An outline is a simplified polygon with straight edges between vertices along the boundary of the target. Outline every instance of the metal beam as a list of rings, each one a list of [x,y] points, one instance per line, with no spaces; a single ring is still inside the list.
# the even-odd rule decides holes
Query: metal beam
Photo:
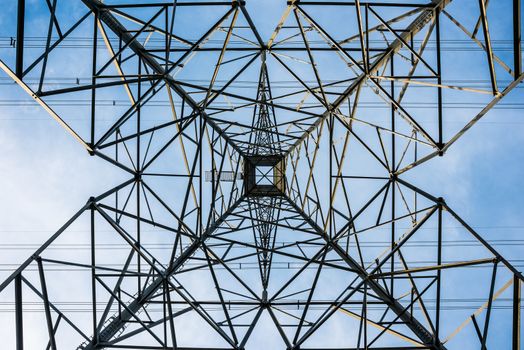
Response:
[[[212,224],[209,227],[202,235],[200,240],[194,240],[171,265],[168,270],[165,271],[163,276],[156,277],[143,291],[140,296],[129,303],[119,316],[115,318],[102,329],[100,331],[98,335],[98,340],[101,344],[107,342],[123,328],[127,322],[131,320],[134,316],[149,300],[165,283],[172,275],[176,273],[179,268],[198,250],[209,236],[214,232],[241,203],[245,197],[240,197],[236,202],[232,204],[228,210]],[[97,345],[92,342],[83,347],[84,350],[95,350]]]
[[[319,226],[298,206],[287,196],[285,198],[288,202],[307,223],[318,232],[321,236],[326,238],[326,244],[330,244],[335,252],[353,269],[366,284],[380,299],[384,301],[393,312],[398,315],[403,322],[414,332],[425,345],[432,349],[438,350],[445,349],[444,345],[430,332],[410,313],[377,282],[373,278],[354,258],[347,254],[338,243],[330,241],[324,230]]]
[[[513,25],[514,59],[514,74],[515,80],[522,72],[522,43],[521,45],[522,37],[522,21],[521,17],[522,15],[521,0],[513,0]]]
[[[519,276],[515,275],[513,279],[513,311],[512,334],[512,350],[521,350],[521,292],[521,287],[522,283]]]
[[[17,23],[16,49],[16,66],[15,70],[17,78],[22,78],[23,76],[24,41],[25,19],[25,0],[18,0]]]
[[[23,342],[23,313],[22,290],[22,278],[20,272],[15,278],[15,318],[16,346],[16,350],[23,350],[24,347]]]
[[[286,154],[290,153],[301,143],[335,110],[340,107],[349,96],[368,80],[369,75],[374,75],[378,72],[380,68],[387,64],[391,57],[403,47],[403,41],[407,41],[412,36],[416,35],[426,24],[432,20],[437,12],[445,8],[452,0],[431,0],[431,7],[423,6],[423,12],[402,32],[401,36],[402,40],[398,39],[392,42],[388,48],[379,59],[370,65],[368,72],[362,72],[346,90],[329,106],[329,110],[322,114],[290,148]],[[309,2],[305,2],[301,5],[310,4]]]
[[[227,135],[215,122],[208,117],[206,113],[198,103],[183,89],[179,85],[162,64],[158,62],[156,58],[150,54],[131,32],[126,29],[110,11],[108,7],[99,0],[81,0],[93,13],[98,13],[98,19],[109,27],[139,58],[157,74],[164,77],[167,84],[196,111],[199,111],[201,115],[211,127],[231,145],[239,154],[243,154],[242,149],[233,141]]]

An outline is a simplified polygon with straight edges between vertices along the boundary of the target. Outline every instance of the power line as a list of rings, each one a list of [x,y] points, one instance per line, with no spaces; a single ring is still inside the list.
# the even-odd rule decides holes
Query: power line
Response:
[[[484,50],[471,40],[467,39],[441,39],[441,51],[456,52],[483,52]],[[93,38],[88,36],[81,37],[66,37],[56,49],[68,49],[93,48]],[[493,39],[491,40],[493,52],[513,52],[513,40]],[[29,48],[46,48],[47,37],[41,36],[29,36],[24,38],[24,47]],[[149,38],[147,48],[151,50],[161,50],[165,49],[165,38]],[[14,36],[0,36],[0,48],[10,48],[15,49],[13,42]],[[381,40],[369,39],[370,49],[379,49],[388,44],[385,40]],[[303,47],[303,41],[299,40],[287,40],[285,45],[292,48]],[[223,40],[215,39],[209,39],[204,47],[210,47],[216,44],[218,49],[223,44]],[[229,47],[246,47],[246,42],[242,40],[229,40]],[[436,40],[429,40],[424,51],[436,51]],[[323,40],[307,40],[314,49],[314,45],[327,45]],[[189,49],[188,45],[172,45],[172,49],[178,50]],[[359,42],[356,41],[343,48],[359,48]],[[111,43],[118,43],[118,38],[108,38]],[[97,45],[103,45],[106,43],[99,37]],[[423,44],[421,40],[414,40],[415,46]],[[58,37],[51,37],[52,42],[58,40]],[[250,46],[254,51],[260,48],[254,46]],[[188,39],[188,41],[194,42],[198,39]]]

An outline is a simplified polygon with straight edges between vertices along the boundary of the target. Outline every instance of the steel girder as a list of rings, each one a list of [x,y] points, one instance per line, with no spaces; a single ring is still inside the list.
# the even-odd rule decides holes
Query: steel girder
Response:
[[[520,0],[511,1],[511,23],[496,23],[496,7],[480,0],[475,24],[470,32],[460,5],[448,0],[412,3],[290,1],[269,40],[265,43],[245,1],[128,3],[81,0],[88,13],[67,17],[68,7],[56,0],[44,2],[49,24],[42,53],[34,54],[26,41],[32,25],[25,15],[42,16],[42,10],[18,0],[14,58],[0,60],[0,67],[90,152],[130,174],[133,178],[99,196],[94,197],[0,286],[0,292],[14,285],[15,322],[13,335],[17,350],[23,349],[29,333],[24,330],[24,293],[32,292],[43,304],[49,348],[58,348],[71,337],[58,331],[65,326],[83,341],[79,349],[116,348],[157,349],[246,348],[258,345],[249,342],[266,312],[286,349],[331,348],[311,341],[317,336],[328,345],[327,324],[343,314],[357,320],[358,332],[339,341],[345,349],[427,348],[436,349],[456,348],[455,338],[467,327],[474,327],[477,338],[464,340],[485,349],[490,342],[504,341],[514,349],[520,349],[520,288],[523,275],[444,202],[403,179],[400,175],[443,153],[522,81]],[[492,267],[492,274],[478,279],[486,284],[488,300],[445,337],[440,329],[454,322],[441,306],[444,274],[477,266]],[[477,69],[488,73],[490,89],[447,84],[442,53],[443,20],[480,48],[486,64]],[[53,56],[73,33],[86,30],[87,19],[92,18],[92,60],[78,59],[76,70],[91,71],[88,84],[76,79],[76,86],[45,89],[53,78],[46,70],[58,61]],[[87,270],[92,319],[89,328],[60,308],[56,291],[61,283],[50,278],[47,266],[54,264]],[[490,99],[477,100],[479,109],[444,141],[446,114],[444,100],[447,90],[488,95]],[[88,212],[89,257],[55,257],[48,252],[83,215]],[[488,337],[495,302],[512,284],[510,340]],[[443,217],[447,214],[486,252],[466,254],[445,247]],[[182,344],[178,320],[192,314],[221,340],[207,348],[196,341]],[[123,266],[112,269],[97,246],[98,226],[107,226],[130,253],[113,259]],[[88,97],[87,111],[76,111],[89,120],[89,127],[74,125],[51,97],[72,95]],[[436,249],[424,251],[433,261],[414,268],[418,256],[408,247],[432,221],[435,225]],[[512,63],[496,55],[490,27],[508,25],[512,32]],[[414,85],[432,89],[414,98],[435,100],[436,128],[410,105]],[[107,126],[99,116],[104,92],[130,100]],[[366,231],[384,239],[380,229],[386,225],[390,232],[385,252],[379,254],[359,241]],[[154,254],[145,227],[171,234],[161,238],[172,254]],[[362,99],[380,99],[387,111],[385,120],[374,121]],[[351,30],[336,28],[327,19],[343,13],[353,20]],[[150,106],[163,107],[168,117],[155,122]],[[242,265],[255,264],[261,281],[242,271]],[[193,285],[202,277],[212,290],[204,293]],[[273,81],[284,74],[296,85],[289,87]],[[356,173],[348,159],[356,158],[366,173]],[[237,85],[249,77],[256,82],[251,90]],[[329,287],[330,268],[342,277]],[[283,259],[289,259],[286,272],[276,272]],[[427,307],[430,293],[435,301],[435,314]],[[191,9],[209,9],[209,19]],[[357,181],[381,181],[377,188]],[[499,80],[500,71],[510,77],[509,82]],[[102,313],[97,308],[99,299],[105,304]],[[448,262],[443,259],[444,254],[457,257]],[[506,284],[499,283],[505,274],[510,278]],[[35,84],[30,74],[39,71]],[[296,312],[283,309],[296,304]],[[400,234],[403,223],[410,227]],[[174,199],[165,193],[177,192]]]

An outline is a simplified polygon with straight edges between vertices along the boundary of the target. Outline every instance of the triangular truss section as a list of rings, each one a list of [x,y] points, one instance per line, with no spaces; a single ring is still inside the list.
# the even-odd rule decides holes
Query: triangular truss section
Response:
[[[0,285],[0,299],[12,309],[1,321],[6,348],[19,350],[36,348],[93,350],[98,349],[365,349],[520,349],[523,329],[520,319],[522,274],[441,198],[424,191],[407,174],[444,152],[523,81],[520,34],[522,11],[519,0],[483,1],[471,5],[445,0],[401,2],[282,1],[275,17],[260,16],[247,1],[187,1],[52,0],[20,1],[6,9],[13,17],[2,29],[13,47],[0,53],[0,68],[88,151],[122,171],[125,180],[89,201]],[[445,56],[443,43],[458,36],[476,49]],[[492,42],[504,39],[511,42],[510,54],[497,54]],[[42,35],[31,23],[36,20],[47,29],[41,45],[30,44]],[[467,113],[456,114],[452,108],[466,102]],[[472,69],[457,71],[458,61]],[[29,316],[36,304],[40,313]]]

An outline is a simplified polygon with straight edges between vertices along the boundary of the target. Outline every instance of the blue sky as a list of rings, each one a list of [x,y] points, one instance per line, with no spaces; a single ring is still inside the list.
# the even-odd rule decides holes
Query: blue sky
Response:
[[[123,181],[127,177],[112,166],[97,157],[89,157],[84,149],[53,120],[2,73],[0,89],[0,148],[3,152],[0,158],[0,172],[3,184],[0,228],[2,253],[0,277],[5,277],[37,247],[85,203],[87,198]],[[521,148],[524,143],[524,122],[521,109],[515,108],[495,108],[451,147],[444,157],[435,158],[406,174],[406,178],[437,197],[444,197],[448,204],[488,240],[521,239],[524,226],[522,211],[524,204],[522,181],[524,177],[524,153]],[[263,38],[267,38],[285,8],[285,1],[272,0],[271,2],[248,2],[248,11],[258,14],[256,24],[260,24]],[[467,76],[469,71],[474,78],[475,69],[468,70],[470,62],[460,60],[460,52],[447,52],[445,57],[450,67]],[[522,255],[522,246],[505,244],[495,247],[520,268],[524,262],[519,260]],[[447,113],[450,129],[458,128],[472,114],[471,110],[451,109]],[[504,99],[502,105],[522,103],[522,88],[517,88]],[[12,29],[14,16],[7,15],[14,10],[10,8],[0,18],[0,24]],[[503,25],[495,26],[493,37],[500,39],[506,34]],[[12,59],[14,49],[2,48],[1,59]],[[10,105],[5,102],[13,99],[24,101],[24,107]],[[35,32],[45,27],[45,21],[35,20]],[[24,245],[23,249],[6,251],[9,244]],[[0,32],[3,41],[14,33]],[[467,17],[467,9],[462,12],[455,10],[457,15]],[[59,67],[53,67],[57,75],[64,74]],[[342,326],[335,334],[345,332]],[[29,3],[41,5],[42,1],[35,1]],[[255,339],[264,339],[260,333]],[[501,52],[502,57],[508,53]],[[8,6],[14,6],[12,1]]]

